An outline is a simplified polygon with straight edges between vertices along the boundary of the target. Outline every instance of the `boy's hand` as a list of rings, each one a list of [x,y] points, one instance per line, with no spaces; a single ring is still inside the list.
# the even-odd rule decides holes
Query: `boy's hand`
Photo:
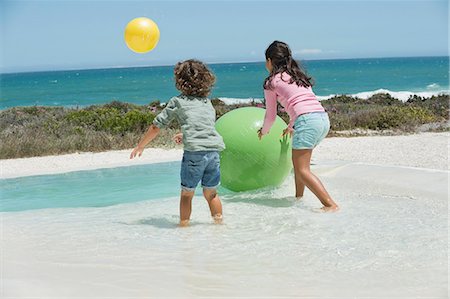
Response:
[[[132,159],[136,157],[136,155],[141,156],[144,150],[144,148],[142,147],[137,146],[137,147],[133,149],[132,153],[130,155],[130,159]]]
[[[183,135],[182,133],[178,133],[174,135],[173,138],[174,142],[177,144],[182,144],[183,140]]]
[[[282,137],[286,136],[288,133],[290,138],[291,137],[292,137],[294,130],[292,128],[288,127],[287,128],[283,130],[283,132],[281,136]]]

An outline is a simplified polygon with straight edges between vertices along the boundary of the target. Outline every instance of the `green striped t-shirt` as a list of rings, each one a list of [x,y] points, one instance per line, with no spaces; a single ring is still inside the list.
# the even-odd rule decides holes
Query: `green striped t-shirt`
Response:
[[[172,120],[176,119],[180,124],[183,135],[183,140],[184,150],[189,151],[222,151],[225,147],[224,143],[222,138],[215,128],[215,124],[216,112],[209,99],[205,97],[199,97],[180,95],[172,98],[161,112],[154,119],[153,124],[159,128],[163,128],[168,126]]]

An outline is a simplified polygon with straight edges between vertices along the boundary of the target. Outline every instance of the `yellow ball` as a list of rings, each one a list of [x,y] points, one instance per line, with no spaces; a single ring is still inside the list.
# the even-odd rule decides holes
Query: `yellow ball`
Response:
[[[128,47],[133,51],[139,53],[145,53],[150,51],[155,48],[159,40],[160,34],[159,28],[156,23],[149,19],[144,17],[140,17],[132,20],[126,26],[124,35],[125,41]]]

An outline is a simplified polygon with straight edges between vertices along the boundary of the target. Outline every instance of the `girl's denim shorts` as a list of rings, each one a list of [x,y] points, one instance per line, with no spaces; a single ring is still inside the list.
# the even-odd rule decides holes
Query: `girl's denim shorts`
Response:
[[[330,127],[330,123],[328,115],[326,112],[313,112],[309,113],[303,114],[297,117],[294,124],[294,132],[292,144],[292,149],[312,149],[318,145],[327,135],[329,131]]]
[[[187,191],[194,191],[200,181],[203,188],[212,189],[217,188],[220,182],[220,159],[218,151],[184,151],[181,167],[180,175],[181,177],[181,189]]]

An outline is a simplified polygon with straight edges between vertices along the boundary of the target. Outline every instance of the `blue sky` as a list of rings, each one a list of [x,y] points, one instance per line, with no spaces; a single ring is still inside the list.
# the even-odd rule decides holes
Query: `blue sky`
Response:
[[[217,62],[260,61],[264,60],[264,49],[275,39],[287,42],[298,59],[317,59],[412,56],[448,56],[448,2],[444,0],[414,1],[317,1],[163,1],[0,1],[1,49],[0,72],[18,72],[27,71],[94,68],[124,66],[167,65],[183,59],[198,58],[210,63]],[[154,50],[145,54],[137,54],[127,48],[123,39],[124,28],[131,19],[141,16],[151,17],[158,25],[161,32],[160,42]]]

